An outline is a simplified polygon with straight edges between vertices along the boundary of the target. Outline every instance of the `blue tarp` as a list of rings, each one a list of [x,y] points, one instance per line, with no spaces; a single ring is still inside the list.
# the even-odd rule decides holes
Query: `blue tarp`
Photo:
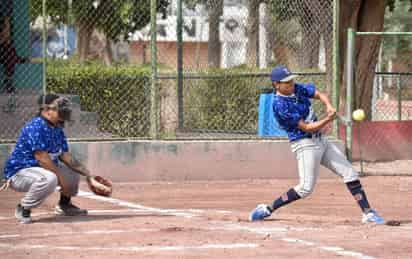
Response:
[[[287,137],[287,133],[282,129],[280,127],[277,121],[274,116],[272,106],[274,94],[272,93],[262,93],[259,100],[258,131],[258,137]]]

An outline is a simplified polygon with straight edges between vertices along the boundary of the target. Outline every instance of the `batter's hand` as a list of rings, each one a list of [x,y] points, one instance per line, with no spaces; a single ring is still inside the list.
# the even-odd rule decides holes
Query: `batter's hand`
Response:
[[[333,121],[337,116],[337,113],[335,109],[332,109],[328,111],[327,116],[327,117],[329,121]]]
[[[335,114],[336,116],[336,109],[332,106],[328,106],[326,107],[326,111],[328,115],[329,116]]]

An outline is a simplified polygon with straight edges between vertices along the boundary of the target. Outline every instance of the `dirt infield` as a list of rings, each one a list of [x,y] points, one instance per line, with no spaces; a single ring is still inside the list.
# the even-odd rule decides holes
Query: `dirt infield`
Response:
[[[370,177],[361,178],[371,203],[387,220],[398,220],[402,223],[399,227],[366,225],[360,224],[360,211],[344,185],[337,179],[321,179],[311,197],[280,209],[269,219],[262,222],[252,223],[247,221],[248,214],[258,203],[271,201],[285,190],[295,184],[297,180],[253,180],[231,181],[125,183],[116,183],[113,199],[100,198],[89,193],[83,184],[80,196],[74,199],[75,203],[89,210],[89,217],[58,217],[52,213],[59,194],[54,194],[40,207],[32,211],[35,222],[29,225],[18,224],[13,216],[15,206],[21,195],[10,190],[0,193],[0,258],[60,258],[197,258],[411,258],[412,248],[412,177]]]

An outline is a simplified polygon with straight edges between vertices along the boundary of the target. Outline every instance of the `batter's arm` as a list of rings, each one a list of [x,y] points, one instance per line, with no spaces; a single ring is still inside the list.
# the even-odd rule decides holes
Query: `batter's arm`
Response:
[[[326,111],[329,116],[329,114],[331,115],[336,113],[336,110],[331,103],[327,95],[317,90],[315,90],[315,93],[313,98],[321,101],[326,107]]]
[[[300,120],[298,124],[298,128],[305,132],[307,132],[311,133],[316,132],[320,130],[331,121],[336,117],[336,112],[333,114],[329,115],[321,120],[309,123],[307,123],[302,119]]]

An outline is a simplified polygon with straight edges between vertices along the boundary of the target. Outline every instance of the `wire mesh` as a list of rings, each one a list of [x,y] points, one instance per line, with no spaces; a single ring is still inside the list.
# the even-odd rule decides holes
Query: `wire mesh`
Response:
[[[374,97],[372,105],[373,106],[372,113],[372,121],[391,121],[412,120],[412,73],[377,73],[375,78]]]
[[[355,76],[354,93],[355,105],[362,105],[368,109],[369,103],[371,114],[367,121],[355,124],[353,128],[353,159],[367,161],[365,171],[369,174],[380,173],[384,169],[386,174],[406,174],[401,160],[410,160],[412,154],[408,151],[412,140],[410,132],[411,122],[411,109],[412,65],[411,61],[412,34],[407,32],[392,33],[369,35],[367,31],[357,36],[368,42],[378,41],[375,72],[371,74],[368,70],[364,70],[366,63],[359,56],[355,61],[355,70],[359,73]],[[357,51],[365,47],[359,44]],[[369,77],[373,79],[370,81],[364,79]]]
[[[73,121],[66,124],[66,133],[70,139],[152,138],[151,124],[159,122],[159,138],[252,138],[257,136],[259,96],[263,88],[271,88],[269,78],[270,69],[277,64],[287,65],[296,73],[314,73],[317,87],[330,93],[332,49],[332,14],[331,1],[297,1],[273,0],[265,2],[252,0],[193,0],[183,1],[182,43],[179,42],[177,23],[179,11],[177,1],[157,0],[156,34],[157,44],[151,44],[150,15],[150,0],[130,0],[114,1],[92,0],[81,1],[65,0],[36,0],[26,1],[8,0],[1,2],[2,32],[8,28],[3,21],[9,20],[16,58],[9,61],[10,51],[2,47],[0,78],[3,91],[0,96],[2,122],[0,132],[2,140],[15,140],[21,127],[38,112],[38,96],[44,92],[65,95],[72,100],[74,112]],[[157,49],[157,69],[160,76],[152,83],[151,50]],[[177,70],[179,43],[182,48],[183,71]],[[8,76],[9,64],[14,64],[13,77]],[[182,72],[183,80],[179,83],[178,72]],[[151,98],[154,88],[159,94]],[[300,78],[310,80],[310,74]],[[14,91],[7,90],[11,84]]]
[[[18,1],[6,0],[1,2],[0,9],[0,113],[0,139],[3,141],[15,140],[18,135],[18,131],[25,123],[29,119],[37,113],[38,109],[37,101],[42,88],[43,68],[42,64],[33,53],[33,41],[42,42],[42,34],[31,37],[30,30],[36,30],[36,27],[30,23],[29,6],[28,1]]]
[[[168,132],[164,134],[170,138],[252,138],[257,137],[259,98],[262,88],[272,89],[268,74],[272,67],[279,64],[286,65],[297,74],[309,74],[300,78],[307,82],[315,78],[316,86],[332,95],[332,36],[333,24],[332,1],[290,1],[274,0],[270,1],[240,0],[213,0],[209,1],[183,1],[182,47],[183,76],[179,84],[179,77],[175,77],[176,65],[179,61],[173,46],[178,43],[175,36],[180,30],[176,28],[179,12],[173,4],[165,20],[158,20],[162,32],[158,38],[158,49],[159,61],[164,67],[160,69],[162,89],[170,94],[176,88],[178,95],[168,94],[170,100],[177,99],[174,107],[167,107],[167,101],[161,105],[162,122],[170,125],[160,127]],[[166,84],[164,78],[169,76]],[[163,44],[169,44],[166,49]],[[317,74],[314,78],[310,74]],[[173,80],[177,81],[173,86]],[[320,107],[315,108],[320,111]]]
[[[210,75],[204,74],[197,74],[185,75],[184,79],[183,104],[183,115],[179,119],[178,108],[178,97],[175,90],[176,86],[176,77],[172,76],[164,76],[160,78],[161,90],[161,126],[162,138],[195,139],[234,139],[257,138],[258,126],[259,98],[261,94],[274,92],[267,73],[243,74],[223,74]],[[296,81],[304,83],[312,82],[316,84],[320,90],[323,90],[326,78],[324,73],[301,73]],[[319,102],[314,102],[314,108],[316,113],[321,116],[324,108]],[[182,127],[179,127],[179,120],[182,120]]]

